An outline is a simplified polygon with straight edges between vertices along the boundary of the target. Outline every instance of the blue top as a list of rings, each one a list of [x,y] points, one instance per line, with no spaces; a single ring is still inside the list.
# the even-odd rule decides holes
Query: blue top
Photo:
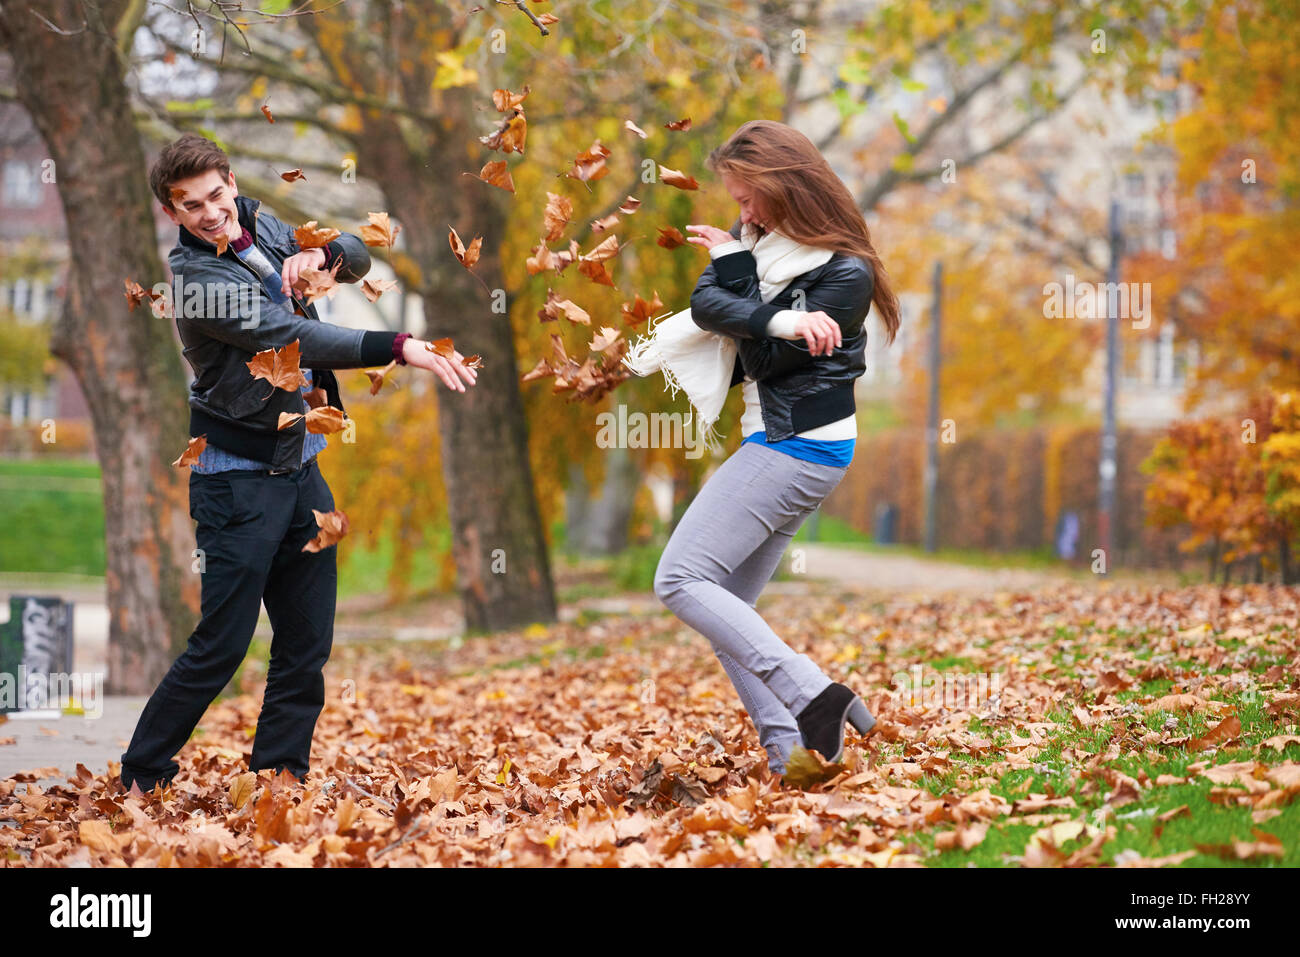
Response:
[[[762,442],[767,447],[799,459],[837,466],[848,466],[852,460],[857,439],[829,440],[816,440],[798,436],[794,436],[775,442],[766,442],[766,431],[759,431],[743,438],[742,444],[752,442]]]
[[[191,470],[204,474],[236,470],[270,470],[271,464],[236,455],[208,444]],[[261,276],[263,285],[271,299],[276,302],[287,302],[288,298],[282,292],[280,278],[273,265],[253,243],[241,250],[236,250],[236,254]],[[305,464],[327,446],[327,440],[323,434],[306,433],[303,443],[301,463]],[[304,395],[313,388],[311,369],[301,370],[308,384],[300,389]]]

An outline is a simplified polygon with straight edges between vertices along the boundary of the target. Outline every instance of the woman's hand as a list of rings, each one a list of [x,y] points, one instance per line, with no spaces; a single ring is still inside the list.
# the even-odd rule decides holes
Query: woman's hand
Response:
[[[805,338],[811,355],[816,356],[823,354],[829,355],[838,347],[842,345],[842,332],[838,323],[822,310],[804,313],[796,320],[794,331]]]
[[[729,242],[735,239],[728,231],[709,225],[687,225],[686,230],[697,232],[701,235],[689,237],[687,241],[701,246],[708,249],[725,242]]]
[[[476,383],[476,371],[465,366],[463,362],[463,357],[457,350],[453,354],[453,358],[449,359],[434,352],[428,348],[429,343],[412,337],[403,342],[403,357],[407,365],[434,371],[452,391],[465,391],[465,387],[455,376],[460,375],[470,386]]]

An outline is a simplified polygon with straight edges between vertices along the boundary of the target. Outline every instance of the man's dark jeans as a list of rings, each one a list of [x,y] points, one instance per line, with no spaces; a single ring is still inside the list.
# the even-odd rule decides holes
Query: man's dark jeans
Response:
[[[188,739],[211,702],[230,680],[247,653],[264,600],[273,631],[266,688],[249,762],[249,770],[287,770],[301,778],[307,773],[312,736],[324,699],[323,667],[331,651],[337,584],[336,545],[314,553],[300,550],[320,532],[312,508],[325,513],[335,508],[330,490],[314,461],[297,471],[275,475],[250,470],[190,475],[190,514],[198,523],[196,538],[201,564],[201,619],[186,646],[148,701],[122,760],[122,784],[129,789],[134,781],[147,792],[159,781],[165,786],[180,769],[173,758]]]

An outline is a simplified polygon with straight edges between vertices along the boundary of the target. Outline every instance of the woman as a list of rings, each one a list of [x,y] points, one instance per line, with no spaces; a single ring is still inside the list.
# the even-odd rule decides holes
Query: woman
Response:
[[[898,306],[855,200],[806,135],[773,120],[745,124],[707,159],[741,209],[732,233],[706,224],[688,226],[691,241],[709,249],[711,258],[691,297],[690,317],[702,329],[734,338],[737,354],[731,384],[743,381],[742,445],[710,478],[678,523],[656,569],[655,593],[677,616],[707,637],[749,712],[774,772],[782,775],[793,747],[800,744],[834,762],[842,757],[846,721],[865,734],[876,721],[851,689],[830,680],[810,658],[796,653],[775,634],[753,607],[797,529],[842,479],[851,461],[857,433],[852,382],[865,371],[866,315],[873,301],[891,343],[898,327]],[[772,263],[792,261],[812,266],[788,281]]]

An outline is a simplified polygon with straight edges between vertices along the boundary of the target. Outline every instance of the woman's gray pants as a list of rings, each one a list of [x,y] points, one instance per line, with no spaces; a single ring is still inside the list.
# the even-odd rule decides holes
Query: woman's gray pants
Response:
[[[793,747],[802,743],[795,715],[832,682],[810,658],[792,651],[754,609],[759,593],[770,579],[794,533],[847,473],[848,467],[804,461],[756,442],[745,443],[715,471],[681,518],[663,552],[655,575],[654,592],[678,617],[707,638],[737,690],[767,752],[771,770],[782,774]]]

